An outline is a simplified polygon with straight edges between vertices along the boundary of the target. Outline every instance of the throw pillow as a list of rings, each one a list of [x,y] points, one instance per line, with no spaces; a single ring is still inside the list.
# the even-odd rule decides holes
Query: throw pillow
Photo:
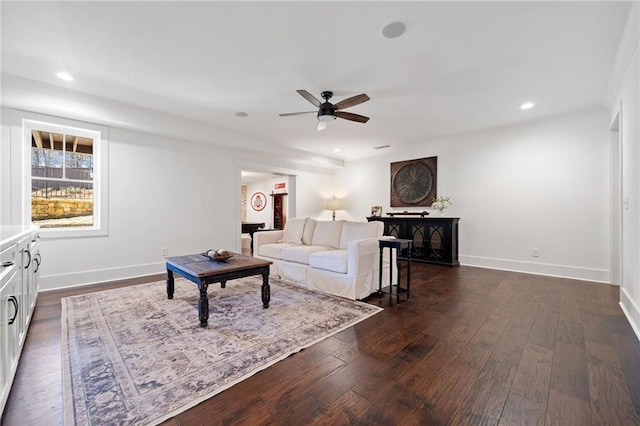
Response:
[[[311,245],[312,243],[314,233],[316,226],[317,221],[313,219],[309,218],[306,223],[304,227],[304,229],[302,237],[302,243],[305,245]]]
[[[308,218],[295,218],[287,220],[285,227],[283,234],[283,238],[279,242],[295,244],[301,244],[304,226]]]
[[[339,248],[341,231],[342,231],[343,221],[317,221],[312,241],[312,245],[323,246],[328,247]]]

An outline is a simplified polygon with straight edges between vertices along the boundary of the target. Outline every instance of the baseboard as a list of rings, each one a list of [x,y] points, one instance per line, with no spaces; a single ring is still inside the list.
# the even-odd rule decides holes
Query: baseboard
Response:
[[[620,305],[625,315],[633,329],[638,339],[640,340],[640,309],[629,296],[624,288],[620,287]]]
[[[573,267],[569,266],[519,261],[463,255],[458,258],[462,265],[527,273],[607,283],[611,282],[609,270]],[[41,291],[53,290],[126,279],[163,273],[165,269],[165,262],[153,263],[97,270],[84,271],[65,274],[43,276],[39,277]]]
[[[157,263],[134,265],[124,267],[96,270],[76,272],[67,274],[40,276],[39,280],[40,284],[40,291],[45,291],[82,286],[119,280],[151,275],[158,274],[166,271],[164,262],[157,262]]]
[[[610,270],[589,268],[535,262],[515,261],[513,260],[461,255],[459,259],[462,265],[519,272],[558,277],[606,283],[610,283]]]

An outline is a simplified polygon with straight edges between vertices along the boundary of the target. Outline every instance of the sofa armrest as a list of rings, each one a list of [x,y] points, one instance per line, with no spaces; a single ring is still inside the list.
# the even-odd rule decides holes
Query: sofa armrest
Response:
[[[266,244],[271,244],[276,243],[282,239],[284,230],[274,230],[272,231],[261,231],[253,233],[253,248],[254,252],[258,252],[259,246]]]
[[[348,266],[347,273],[354,276],[360,275],[374,269],[378,269],[379,253],[379,238],[366,238],[349,241],[347,245]]]

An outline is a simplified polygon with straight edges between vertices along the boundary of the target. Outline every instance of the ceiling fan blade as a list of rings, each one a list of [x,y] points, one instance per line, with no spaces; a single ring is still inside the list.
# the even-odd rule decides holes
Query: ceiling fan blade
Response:
[[[334,105],[335,109],[338,110],[345,109],[349,107],[358,105],[371,99],[365,94],[361,94],[346,99],[339,102]]]
[[[319,121],[318,122],[317,130],[319,131],[324,130],[327,126],[327,122]]]
[[[317,115],[317,111],[309,111],[307,112],[303,112],[287,113],[279,114],[279,116],[293,116],[307,114],[312,113],[316,113]]]
[[[340,118],[348,120],[362,123],[366,123],[369,119],[369,117],[363,116],[361,115],[348,112],[340,111],[336,111],[335,115]]]
[[[315,106],[319,108],[320,108],[321,104],[322,104],[320,100],[319,100],[310,93],[308,91],[304,90],[300,89],[302,90],[297,90],[297,92]]]

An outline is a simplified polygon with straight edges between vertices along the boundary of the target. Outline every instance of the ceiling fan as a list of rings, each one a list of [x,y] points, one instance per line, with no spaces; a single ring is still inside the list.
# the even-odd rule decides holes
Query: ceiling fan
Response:
[[[320,96],[325,100],[322,102],[306,90],[296,90],[299,94],[319,109],[316,111],[312,111],[291,113],[279,114],[281,116],[290,116],[313,113],[317,113],[318,125],[317,130],[322,130],[326,128],[327,122],[340,118],[361,123],[366,123],[369,119],[369,117],[343,111],[342,110],[362,103],[371,99],[365,94],[357,95],[343,100],[335,104],[329,102],[333,95],[332,91],[323,91]]]

